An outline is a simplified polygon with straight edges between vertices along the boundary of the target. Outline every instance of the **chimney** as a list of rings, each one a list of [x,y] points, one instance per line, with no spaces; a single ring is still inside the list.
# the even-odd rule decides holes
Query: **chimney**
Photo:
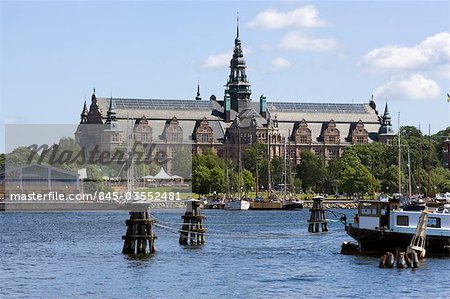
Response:
[[[261,95],[260,98],[260,112],[259,112],[262,117],[266,119],[267,115],[267,106],[266,97],[263,95]]]
[[[225,122],[228,123],[231,121],[231,116],[230,112],[231,108],[231,100],[230,96],[226,90],[224,100],[224,108],[225,118]]]

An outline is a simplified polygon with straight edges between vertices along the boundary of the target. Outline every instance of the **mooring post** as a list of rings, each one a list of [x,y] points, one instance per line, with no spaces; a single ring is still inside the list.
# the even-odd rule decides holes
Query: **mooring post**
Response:
[[[201,245],[205,243],[205,237],[204,235],[206,231],[203,222],[205,218],[201,213],[201,202],[198,200],[187,200],[186,211],[183,217],[182,215],[183,223],[180,233],[179,244],[182,245]]]
[[[130,211],[130,219],[126,221],[127,229],[126,234],[122,238],[124,242],[122,253],[125,254],[131,255],[148,254],[152,254],[156,252],[155,242],[156,236],[153,232],[153,225],[155,221],[149,217],[148,209],[144,211]]]
[[[323,199],[325,199],[321,196],[317,196],[312,198],[313,202],[313,206],[310,210],[311,213],[310,218],[308,221],[309,225],[308,226],[308,232],[314,233],[318,233],[320,229],[320,225],[322,229],[322,233],[328,231],[327,227],[326,214],[326,210],[323,205]]]

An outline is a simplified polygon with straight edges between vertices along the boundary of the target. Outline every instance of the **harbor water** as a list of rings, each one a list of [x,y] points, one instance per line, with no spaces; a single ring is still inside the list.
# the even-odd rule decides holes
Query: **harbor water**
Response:
[[[446,298],[450,297],[450,258],[428,258],[422,261],[419,269],[378,269],[379,257],[348,256],[339,254],[342,242],[351,240],[345,233],[343,225],[337,221],[330,222],[328,233],[311,234],[307,232],[308,210],[294,211],[239,211],[205,210],[207,234],[205,246],[197,248],[186,248],[178,244],[178,231],[184,210],[153,210],[152,214],[160,226],[155,228],[157,253],[149,258],[141,259],[131,258],[121,254],[128,212],[76,212],[0,213],[0,233],[1,251],[0,274],[0,297],[7,298],[29,297],[40,298],[75,298],[88,297],[111,298],[135,297],[148,298],[327,298],[341,297],[362,298],[403,298],[407,297]],[[341,210],[351,218],[355,210]]]

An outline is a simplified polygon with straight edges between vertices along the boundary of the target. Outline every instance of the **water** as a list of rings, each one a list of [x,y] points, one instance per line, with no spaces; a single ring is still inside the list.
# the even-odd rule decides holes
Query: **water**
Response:
[[[124,222],[128,217],[127,212],[4,213],[0,214],[0,240],[1,244],[0,281],[0,297],[10,298],[23,297],[69,297],[73,298],[86,297],[119,298],[127,297],[160,298],[178,298],[187,296],[198,298],[279,298],[321,297],[383,298],[424,297],[445,298],[450,296],[450,259],[427,258],[418,269],[378,269],[378,258],[339,255],[340,245],[350,239],[344,232],[342,224],[335,222],[329,223],[329,233],[313,235],[307,233],[306,221],[309,211],[238,211],[206,210],[206,227],[211,234],[207,236],[206,243],[202,248],[188,249],[179,245],[177,232],[183,210],[162,210],[152,212],[158,220],[175,230],[155,228],[157,253],[148,259],[132,259],[121,254],[123,242],[121,238],[126,229]]]

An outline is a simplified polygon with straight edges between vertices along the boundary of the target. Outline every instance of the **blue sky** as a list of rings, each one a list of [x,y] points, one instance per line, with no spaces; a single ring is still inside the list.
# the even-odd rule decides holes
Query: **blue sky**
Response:
[[[84,99],[90,100],[92,88],[96,88],[98,96],[140,98],[194,99],[198,80],[203,100],[207,100],[212,93],[221,99],[228,74],[228,67],[236,31],[236,13],[239,12],[241,38],[248,67],[247,74],[252,86],[252,97],[255,101],[264,93],[269,101],[281,101],[366,103],[374,93],[378,108],[382,111],[387,98],[393,120],[397,125],[397,112],[401,110],[401,124],[420,125],[425,133],[430,123],[433,133],[450,125],[450,107],[445,98],[450,89],[450,9],[448,1],[434,2],[393,2],[339,1],[335,2],[283,1],[228,2],[212,1],[155,2],[147,1],[125,2],[53,2],[0,2],[1,111],[0,151],[4,150],[4,125],[8,123],[77,124]]]

